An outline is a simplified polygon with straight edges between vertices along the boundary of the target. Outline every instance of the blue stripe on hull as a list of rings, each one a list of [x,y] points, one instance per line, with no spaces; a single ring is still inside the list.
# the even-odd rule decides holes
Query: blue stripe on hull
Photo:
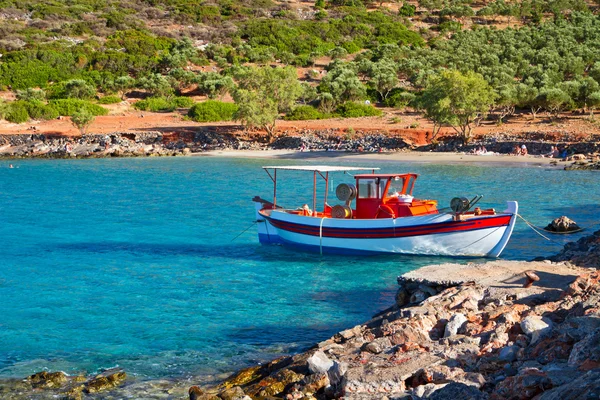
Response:
[[[278,235],[272,235],[260,233],[258,234],[259,242],[262,244],[281,244],[283,243],[281,239]]]
[[[402,253],[394,253],[382,251],[372,251],[333,247],[311,245],[305,244],[300,244],[296,242],[287,241],[283,239],[279,238],[281,244],[288,248],[293,249],[310,252],[317,253],[329,254],[334,255],[363,255],[361,256],[369,255],[398,254],[404,254]]]

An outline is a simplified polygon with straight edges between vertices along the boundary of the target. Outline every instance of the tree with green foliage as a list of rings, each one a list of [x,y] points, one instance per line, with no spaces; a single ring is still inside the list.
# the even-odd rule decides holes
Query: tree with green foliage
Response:
[[[518,94],[517,89],[517,85],[513,82],[502,86],[497,90],[498,96],[496,100],[495,104],[499,109],[498,123],[503,123],[505,118],[514,114],[516,106],[518,101],[517,98]]]
[[[331,93],[336,104],[348,101],[354,101],[362,99],[366,96],[366,89],[364,85],[358,77],[355,65],[351,64],[338,62],[332,67],[321,81],[318,87],[319,92],[324,92]]]
[[[42,89],[28,88],[24,90],[16,90],[15,94],[18,100],[31,101],[42,101],[46,100],[46,92]]]
[[[95,119],[95,116],[85,108],[83,108],[71,114],[71,121],[80,131],[81,135],[84,135],[87,129]]]
[[[153,73],[143,77],[139,78],[137,82],[137,86],[150,92],[152,96],[161,97],[170,97],[174,95],[174,90],[169,79],[162,75],[157,73]]]
[[[222,99],[226,94],[231,92],[235,86],[233,79],[229,76],[224,76],[215,72],[207,72],[203,73],[199,73],[194,77],[199,91],[210,99],[220,98]]]
[[[468,143],[472,135],[472,124],[477,123],[487,114],[497,95],[481,75],[473,72],[462,73],[455,70],[444,70],[431,78],[421,96],[421,105],[425,109],[427,118],[431,119],[438,128],[445,124],[450,125],[462,138],[464,143]]]
[[[541,104],[548,112],[553,118],[557,118],[560,112],[569,107],[572,103],[572,99],[567,92],[557,87],[551,87],[549,88],[543,88],[540,92]]]
[[[590,118],[594,119],[594,110],[598,107],[600,106],[600,91],[599,91],[591,93],[588,97],[588,102],[587,106],[590,113]]]
[[[264,67],[251,67],[237,76],[238,86],[233,95],[235,101],[239,108],[234,119],[240,120],[246,127],[261,127],[267,131],[267,138],[270,143],[275,136],[277,116],[281,113],[290,110],[302,92],[301,86],[297,78],[296,69],[291,67],[280,68]]]
[[[383,59],[370,64],[367,69],[367,75],[369,79],[369,85],[375,89],[380,96],[381,101],[385,101],[391,90],[397,86],[399,82],[397,74],[397,64],[388,59]]]
[[[80,79],[72,79],[64,83],[62,93],[64,98],[72,98],[77,99],[86,100],[90,99],[96,95],[96,88],[84,80]]]
[[[128,91],[135,87],[135,79],[127,75],[123,75],[125,76],[120,76],[115,79],[112,84],[112,88],[117,92],[122,100],[125,100],[126,95]]]
[[[316,87],[315,87],[310,84],[306,82],[301,82],[301,93],[299,97],[299,98],[302,102],[302,103],[306,104],[315,100],[316,100],[318,95]]]

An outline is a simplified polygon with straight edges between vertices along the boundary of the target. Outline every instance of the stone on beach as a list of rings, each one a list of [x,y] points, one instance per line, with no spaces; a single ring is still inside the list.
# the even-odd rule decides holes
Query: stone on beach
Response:
[[[326,373],[333,365],[333,361],[328,358],[322,351],[317,351],[307,360],[308,364],[308,368],[311,373]]]

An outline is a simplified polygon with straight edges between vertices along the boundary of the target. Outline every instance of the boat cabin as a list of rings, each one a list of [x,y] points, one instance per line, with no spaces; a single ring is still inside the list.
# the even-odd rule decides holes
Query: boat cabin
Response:
[[[388,218],[394,218],[438,213],[436,200],[420,200],[413,197],[413,190],[418,174],[409,173],[405,174],[363,174],[355,176],[357,192],[356,197],[356,207],[353,211],[353,217],[357,219]]]
[[[328,166],[271,166],[263,167],[274,183],[273,192],[273,203],[269,202],[258,197],[253,200],[263,205],[261,209],[273,209],[277,208],[288,213],[321,218],[362,219],[375,219],[405,217],[432,214],[438,214],[437,204],[436,200],[420,200],[413,197],[414,185],[418,175],[413,173],[399,174],[383,174],[375,173],[376,168]],[[277,170],[311,171],[313,175],[312,209],[306,204],[296,209],[283,209],[277,205]],[[356,185],[342,183],[336,187],[336,198],[346,203],[331,206],[328,201],[329,172],[355,172],[360,171],[371,170],[371,174],[359,174],[354,176]],[[317,181],[319,176],[324,180],[325,188],[323,207],[322,211],[317,211]],[[355,206],[351,207],[354,200]]]

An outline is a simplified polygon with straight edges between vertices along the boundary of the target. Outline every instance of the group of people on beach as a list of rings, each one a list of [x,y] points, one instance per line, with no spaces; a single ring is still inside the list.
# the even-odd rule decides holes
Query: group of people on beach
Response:
[[[478,146],[480,147],[474,148],[471,152],[472,154],[479,155],[484,155],[488,153],[487,149],[483,146]]]
[[[514,155],[519,156],[524,156],[528,155],[528,151],[526,145],[524,144],[520,146],[516,145],[515,146],[512,153],[510,154]]]
[[[551,151],[548,153],[542,155],[542,157],[553,158],[566,158],[568,155],[568,148],[566,145],[561,151],[558,146],[551,145]]]
[[[556,146],[552,145],[551,150],[547,153],[541,155],[542,157],[549,158],[566,158],[568,155],[568,147],[566,146],[561,150],[558,145]],[[527,146],[523,144],[522,146],[515,145],[513,150],[512,155],[520,156],[524,156],[528,154]]]

